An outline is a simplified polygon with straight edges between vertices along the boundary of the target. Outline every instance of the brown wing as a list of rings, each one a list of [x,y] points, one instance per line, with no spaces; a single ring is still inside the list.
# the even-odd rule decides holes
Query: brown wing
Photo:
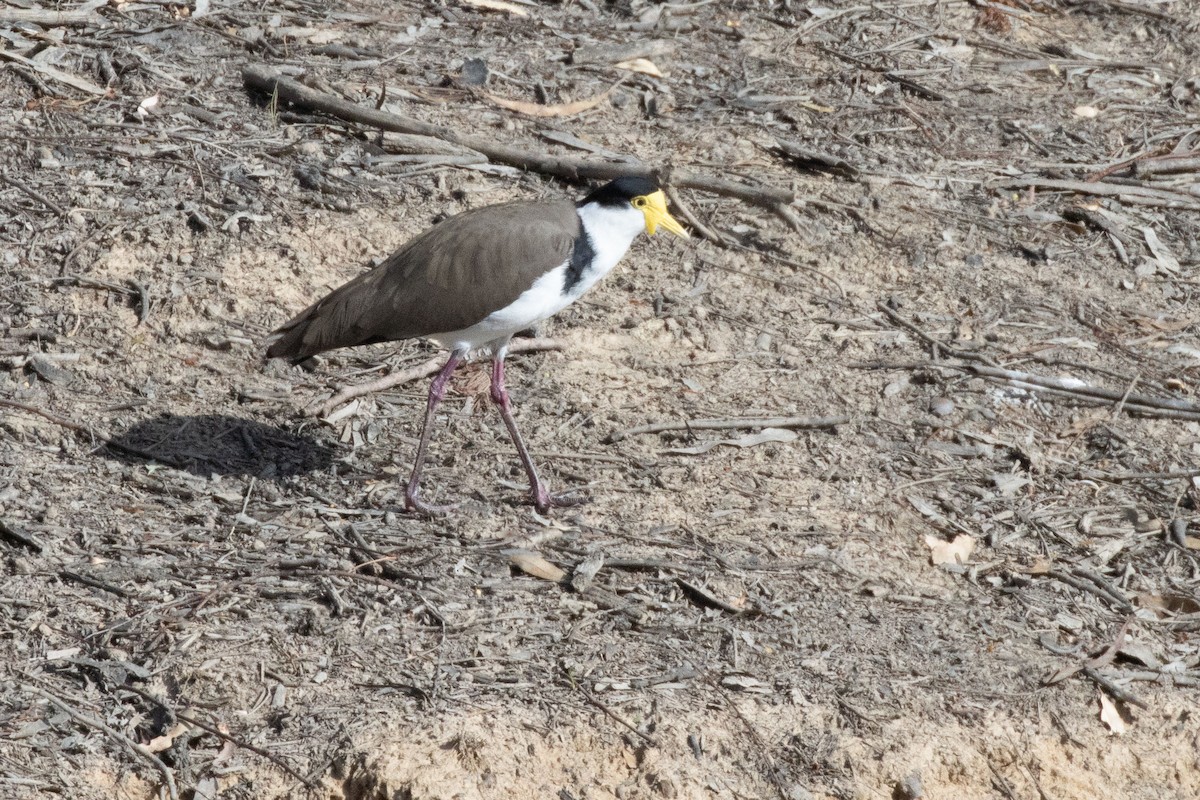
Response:
[[[467,328],[516,300],[539,276],[568,260],[581,225],[573,203],[566,201],[520,202],[486,207],[449,218],[405,245],[379,266],[355,278],[306,309],[276,331],[266,355],[300,360],[324,351],[337,348],[444,333]]]

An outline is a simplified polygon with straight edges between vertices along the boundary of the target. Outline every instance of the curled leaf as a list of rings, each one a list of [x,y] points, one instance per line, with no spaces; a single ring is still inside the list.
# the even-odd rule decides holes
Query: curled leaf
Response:
[[[635,58],[616,63],[615,67],[619,69],[646,74],[651,76],[661,78],[665,76],[653,62],[646,58]]]

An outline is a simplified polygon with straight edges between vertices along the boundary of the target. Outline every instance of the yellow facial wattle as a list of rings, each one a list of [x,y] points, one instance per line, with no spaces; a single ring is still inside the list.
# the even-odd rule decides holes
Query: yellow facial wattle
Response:
[[[665,194],[661,189],[649,194],[636,197],[632,200],[634,207],[639,209],[644,215],[647,234],[654,235],[660,226],[670,232],[683,238],[690,238],[688,233],[678,221],[667,211],[667,200]]]

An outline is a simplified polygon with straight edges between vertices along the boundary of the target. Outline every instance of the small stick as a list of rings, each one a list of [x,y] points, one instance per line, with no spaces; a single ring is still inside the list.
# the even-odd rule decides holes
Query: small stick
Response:
[[[336,407],[350,400],[364,395],[376,393],[435,374],[445,365],[445,357],[439,355],[421,364],[403,371],[385,376],[367,383],[346,387],[322,404],[313,415],[324,417],[329,416]],[[547,338],[515,339],[508,347],[508,354],[539,352],[565,349],[566,343],[562,340]]]
[[[16,401],[0,398],[0,405],[18,409],[40,416],[56,424],[69,429],[81,432],[91,433],[90,429],[83,425],[55,415],[51,413],[30,405]]]
[[[64,569],[58,573],[59,577],[67,581],[74,582],[97,589],[128,599],[132,597],[130,593],[119,587],[113,585],[85,575]]]
[[[45,27],[70,26],[83,27],[103,19],[94,9],[107,3],[85,3],[83,8],[66,11],[56,11],[40,9],[10,8],[0,9],[0,25],[33,24]]]
[[[779,774],[779,770],[767,744],[751,721],[746,717],[738,706],[724,689],[710,677],[706,681],[720,696],[725,703],[735,714],[743,724],[757,746],[758,751],[767,762],[769,776],[781,800],[786,800],[791,795],[785,789]]]
[[[818,298],[825,298],[826,296],[812,289],[782,278],[776,278],[720,264],[701,256],[698,258],[704,266],[739,275],[772,285],[786,287],[809,295]],[[822,272],[768,252],[755,250],[736,243],[728,243],[728,247],[765,256],[770,260],[780,261],[793,268],[815,273],[820,277],[825,279],[837,289],[841,297],[845,299],[845,291],[836,280]]]
[[[1092,670],[1111,663],[1124,644],[1127,633],[1135,617],[1130,616],[1126,619],[1110,644],[1099,654],[1085,661],[1062,668],[1044,681],[1044,685],[1053,685],[1086,670]],[[1048,573],[1057,577],[1061,577],[1052,573]]]
[[[1158,207],[1200,210],[1200,199],[1181,193],[1168,190],[1127,184],[1108,183],[1101,181],[1092,182],[1051,179],[1016,179],[995,184],[991,187],[998,189],[1018,189],[1025,188],[1042,189],[1100,196],[1116,196],[1123,201],[1135,204]]]
[[[1080,671],[1087,677],[1107,692],[1115,699],[1124,703],[1134,705],[1143,709],[1148,709],[1148,704],[1136,695],[1115,684],[1114,682],[1091,667],[1085,667]]]
[[[1133,608],[1128,600],[1118,595],[1114,595],[1107,587],[1092,581],[1066,573],[1060,570],[1051,570],[1045,573],[1047,576],[1080,590],[1091,594],[1116,605],[1123,610],[1128,611]]]
[[[1122,673],[1122,677],[1129,681],[1153,682],[1167,685],[1188,686],[1200,686],[1200,675],[1181,673],[1166,672],[1161,670],[1147,670]]]
[[[701,430],[734,430],[756,428],[793,428],[814,429],[829,428],[848,423],[851,417],[844,416],[818,417],[735,418],[702,419],[652,423],[612,433],[604,441],[609,444],[615,443],[631,436],[672,431]]]
[[[593,695],[581,684],[576,683],[577,687],[587,702],[600,710],[607,716],[639,737],[650,746],[656,748],[659,746],[657,741],[652,737],[639,730],[631,723],[612,710]]]
[[[145,747],[104,723],[78,711],[56,696],[35,686],[23,685],[23,689],[43,698],[78,722],[104,733],[116,741],[124,745],[151,763],[162,775],[171,800],[178,800],[179,795],[172,770],[155,754]]]
[[[143,284],[133,279],[127,279],[127,281],[134,289],[138,297],[138,326],[144,324],[150,313],[150,304],[149,293]]]
[[[186,461],[163,454],[157,454],[132,445],[126,444],[114,439],[104,432],[58,416],[33,406],[16,401],[0,398],[0,405],[19,409],[42,417],[56,424],[74,431],[87,434],[100,441],[102,446],[106,446],[121,452],[151,461],[162,463],[180,469],[186,469],[188,465]]]
[[[665,191],[672,206],[676,208],[687,223],[705,239],[711,241],[720,246],[727,245],[726,238],[708,227],[698,219],[689,206],[673,187],[667,187]]]
[[[833,286],[838,292],[842,299],[846,299],[846,291],[839,281],[832,276],[814,267],[806,265],[768,250],[756,250],[740,245],[736,245],[738,249],[742,249],[748,252],[754,252],[764,256],[769,260],[785,264],[793,269],[809,273],[822,279]]]
[[[921,339],[939,350],[959,358],[972,361],[981,361],[988,364],[995,364],[989,357],[968,351],[961,350],[934,338],[920,329],[914,324],[906,320],[882,302],[875,307],[882,312],[894,323],[916,335]]]
[[[1113,417],[1119,416],[1124,408],[1126,403],[1137,384],[1140,376],[1134,376],[1124,394],[1113,410]]]
[[[0,538],[6,538],[18,544],[26,547],[38,553],[43,552],[43,547],[37,540],[18,528],[0,519]]]
[[[60,206],[49,199],[39,192],[33,189],[22,182],[8,176],[0,174],[0,180],[17,189],[33,199],[41,203],[54,212],[59,216],[65,216],[67,212]]]
[[[1158,480],[1167,480],[1185,478],[1200,477],[1200,469],[1187,469],[1162,472],[1139,472],[1118,474],[1086,473],[1086,477],[1092,477],[1102,480],[1117,483],[1129,481]]]

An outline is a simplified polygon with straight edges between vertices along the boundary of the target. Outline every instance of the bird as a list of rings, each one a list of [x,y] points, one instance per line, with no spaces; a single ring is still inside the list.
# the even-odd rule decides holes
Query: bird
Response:
[[[427,516],[445,515],[453,506],[436,506],[422,498],[420,481],[436,410],[457,367],[475,353],[491,353],[490,391],[529,480],[531,502],[540,513],[572,502],[550,494],[517,427],[505,381],[505,359],[511,338],[571,305],[615,267],[641,232],[654,235],[659,228],[686,239],[688,231],[669,213],[666,194],[657,181],[641,176],[622,176],[602,186],[575,203],[568,199],[514,201],[480,208],[449,217],[402,246],[382,263],[345,283],[295,316],[268,336],[267,358],[286,358],[294,364],[333,349],[416,338],[428,340],[450,351],[450,356],[430,384],[422,429],[404,497],[405,509]]]

